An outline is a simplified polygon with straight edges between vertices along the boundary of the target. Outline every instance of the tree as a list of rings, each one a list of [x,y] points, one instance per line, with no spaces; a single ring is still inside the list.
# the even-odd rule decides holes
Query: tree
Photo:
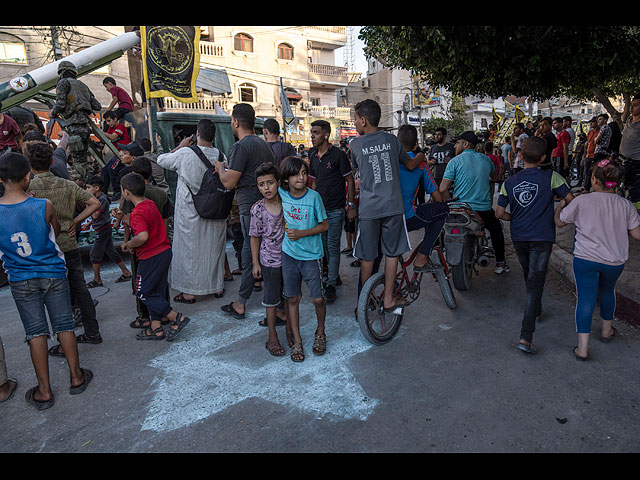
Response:
[[[459,95],[489,96],[496,98],[508,95],[525,96],[538,101],[564,96],[580,101],[597,101],[605,107],[613,119],[622,123],[629,114],[630,102],[634,94],[640,91],[640,26],[622,26],[563,25],[555,26],[469,26],[448,25],[444,26],[364,26],[358,37],[365,42],[365,54],[369,59],[374,57],[392,68],[401,68],[424,76],[432,85],[440,85]],[[618,112],[608,99],[618,96],[624,97],[624,111]]]

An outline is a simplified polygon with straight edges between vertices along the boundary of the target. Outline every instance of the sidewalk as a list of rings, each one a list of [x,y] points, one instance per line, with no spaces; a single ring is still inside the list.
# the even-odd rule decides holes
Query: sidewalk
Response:
[[[634,326],[640,326],[640,242],[629,239],[629,259],[621,276],[616,285],[616,317]],[[568,281],[575,285],[572,264],[573,260],[572,256],[575,228],[572,224],[565,227],[556,228],[556,243],[553,248],[550,265]]]

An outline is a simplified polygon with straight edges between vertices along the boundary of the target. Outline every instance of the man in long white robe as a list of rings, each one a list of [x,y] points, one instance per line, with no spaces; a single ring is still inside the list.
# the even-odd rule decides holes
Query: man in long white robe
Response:
[[[188,147],[193,144],[191,137],[187,137],[172,152],[158,155],[157,162],[162,168],[177,172],[177,182],[175,204],[173,242],[172,248],[173,254],[169,276],[170,287],[180,292],[173,300],[180,302],[193,303],[196,295],[223,294],[226,236],[226,219],[212,220],[201,218],[195,209],[190,189],[195,195],[198,191],[207,168],[200,158]],[[200,120],[196,137],[198,146],[213,166],[217,160],[227,162],[224,154],[214,147],[212,142],[215,137],[215,124],[209,120]]]

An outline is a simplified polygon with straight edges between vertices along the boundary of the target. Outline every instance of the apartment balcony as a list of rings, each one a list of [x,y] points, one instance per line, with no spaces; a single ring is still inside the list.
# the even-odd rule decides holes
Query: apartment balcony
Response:
[[[346,87],[348,85],[349,75],[346,67],[331,65],[314,64],[308,64],[309,68],[309,80],[311,83],[335,87],[336,88]]]
[[[304,36],[310,44],[311,48],[328,49],[333,50],[345,46],[347,39],[346,26],[304,26]]]
[[[221,109],[226,112],[230,111],[229,99],[221,98],[212,99],[214,98],[201,97],[197,102],[191,103],[183,103],[171,97],[164,97],[165,111],[182,112],[188,111],[195,112],[201,112],[213,114],[222,113]]]
[[[224,57],[224,49],[223,45],[210,42],[199,41],[199,52],[201,57],[201,61],[205,61],[206,63],[208,57],[212,57],[218,59]]]

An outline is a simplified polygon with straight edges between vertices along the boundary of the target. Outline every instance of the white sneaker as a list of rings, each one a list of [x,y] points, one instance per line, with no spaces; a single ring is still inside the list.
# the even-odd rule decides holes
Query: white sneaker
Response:
[[[495,272],[496,274],[500,274],[511,271],[510,270],[510,269],[506,262],[502,262],[504,263],[497,263],[496,266]]]

